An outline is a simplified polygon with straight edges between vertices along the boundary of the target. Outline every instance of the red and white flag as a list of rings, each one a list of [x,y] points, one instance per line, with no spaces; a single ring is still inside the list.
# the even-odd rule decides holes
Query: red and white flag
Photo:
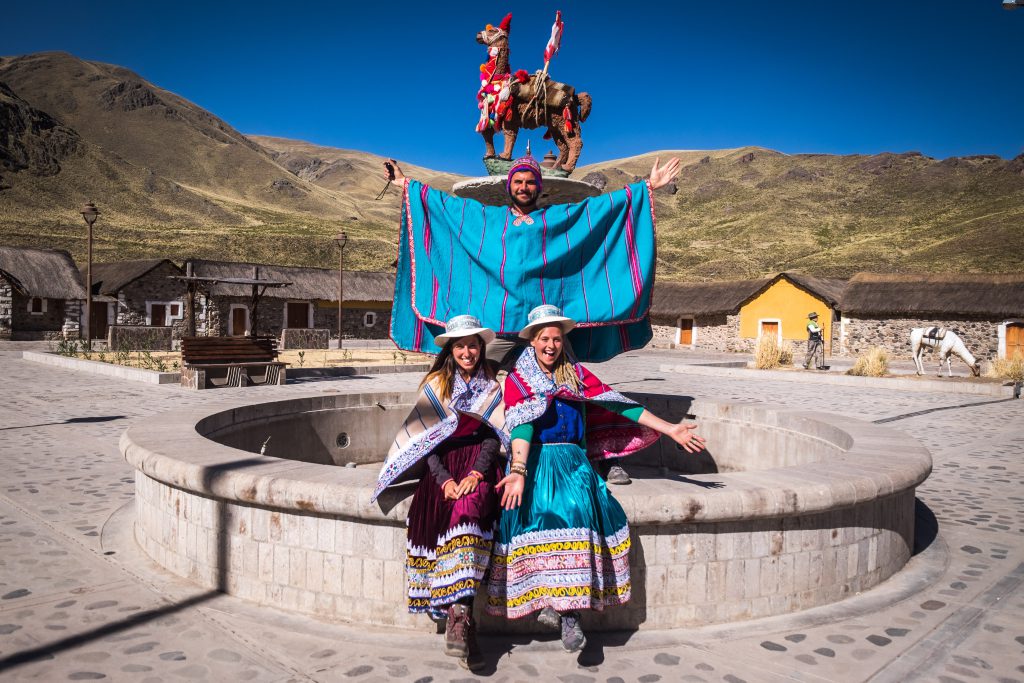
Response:
[[[563,24],[560,11],[556,11],[556,15],[552,30],[551,36],[546,46],[544,53],[544,59],[545,63],[549,62],[558,52],[563,31]]]

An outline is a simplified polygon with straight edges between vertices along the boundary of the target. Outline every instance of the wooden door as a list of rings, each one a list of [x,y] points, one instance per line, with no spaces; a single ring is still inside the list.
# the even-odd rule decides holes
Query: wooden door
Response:
[[[151,304],[151,326],[167,326],[167,308],[165,304]]]
[[[760,329],[761,336],[769,336],[775,338],[777,341],[779,334],[779,322],[775,321],[763,321],[761,324],[761,331]]]
[[[286,327],[291,328],[308,328],[308,315],[309,305],[305,302],[289,302],[287,305],[287,312]]]
[[[248,318],[248,311],[244,308],[234,308],[231,312],[231,336],[244,336],[246,333]]]
[[[90,335],[90,339],[102,339],[106,338],[108,329],[108,305],[105,303],[99,303],[94,301],[91,308]]]
[[[680,319],[679,324],[679,345],[693,345],[693,319]]]
[[[1006,327],[1005,342],[1006,358],[1011,359],[1017,356],[1024,358],[1024,323],[1008,323]]]

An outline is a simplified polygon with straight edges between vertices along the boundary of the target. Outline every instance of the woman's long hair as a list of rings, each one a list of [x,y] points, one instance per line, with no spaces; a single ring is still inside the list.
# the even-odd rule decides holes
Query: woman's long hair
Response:
[[[563,342],[561,354],[554,364],[553,372],[554,380],[557,385],[563,385],[578,393],[582,391],[582,383],[576,371],[575,366],[578,362],[567,336],[563,331]],[[545,327],[540,327],[533,333],[532,341],[537,339]]]
[[[459,369],[452,350],[455,343],[468,337],[463,337],[450,340],[444,346],[420,384],[420,390],[427,384],[436,381],[438,398],[444,403],[448,402],[452,395],[455,374]],[[480,335],[474,335],[480,344],[480,355],[476,366],[473,371],[474,376],[482,366],[487,378],[493,380],[495,376],[492,368],[486,358],[486,343]]]

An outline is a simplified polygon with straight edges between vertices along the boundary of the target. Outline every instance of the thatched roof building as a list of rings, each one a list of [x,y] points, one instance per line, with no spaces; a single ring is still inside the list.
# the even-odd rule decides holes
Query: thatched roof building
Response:
[[[787,279],[796,285],[822,298],[831,306],[835,308],[843,308],[844,294],[849,281],[841,279],[817,277],[793,272],[785,272],[772,279],[772,283],[781,278]]]
[[[111,263],[93,264],[92,268],[93,290],[94,294],[115,296],[123,288],[148,274],[164,264],[169,264],[172,269],[179,273],[183,272],[180,268],[168,259],[148,259],[146,260],[125,261]],[[81,270],[83,282],[85,278],[85,271]]]
[[[84,281],[69,253],[63,250],[41,249],[22,247],[0,246],[0,275],[9,280],[17,291],[26,296],[66,300],[82,300],[86,298]]]
[[[887,274],[859,273],[850,280],[843,296],[843,314],[864,317],[911,317],[934,316],[941,317],[960,316],[990,318],[1024,317],[1024,274],[992,275],[988,274],[898,275]]]
[[[338,283],[338,270],[329,269],[193,259],[187,262],[192,264],[194,274],[203,277],[226,278],[252,278],[256,267],[261,279],[292,283],[286,287],[272,287],[267,289],[264,298],[337,301]],[[346,271],[344,275],[344,301],[391,302],[394,294],[395,278],[394,273]],[[252,293],[249,285],[218,283],[211,288],[210,296],[247,297]]]
[[[656,282],[652,295],[651,316],[657,318],[674,318],[679,315],[712,315],[735,314],[744,302],[768,285],[773,279],[765,279],[712,282],[688,283]]]

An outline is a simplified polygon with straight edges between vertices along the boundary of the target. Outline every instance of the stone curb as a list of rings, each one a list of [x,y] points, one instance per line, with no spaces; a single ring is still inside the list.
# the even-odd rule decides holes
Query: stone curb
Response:
[[[1005,398],[1011,398],[1018,395],[1017,390],[1012,382],[1004,383],[980,383],[896,377],[864,377],[807,372],[796,372],[772,370],[758,370],[751,368],[714,367],[707,365],[673,364],[661,364],[658,371],[711,376],[731,377],[755,380],[765,379],[808,383],[879,388],[908,391],[990,396]]]
[[[323,367],[300,367],[290,366],[287,371],[288,380],[294,379],[344,377],[359,375],[391,374],[408,372],[425,373],[430,369],[430,364],[409,364],[405,365],[378,365]]]
[[[180,372],[162,372],[112,364],[103,362],[62,356],[46,352],[22,351],[22,359],[70,370],[102,375],[133,381],[155,384],[176,384],[180,382]]]
[[[58,355],[53,353],[33,351],[22,351],[22,359],[70,370],[85,372],[152,384],[178,384],[180,380],[180,372],[162,372]],[[411,372],[422,373],[430,369],[428,364],[409,364],[400,366],[391,365],[342,366],[326,368],[298,368],[290,367],[287,371],[288,379],[326,378]]]

